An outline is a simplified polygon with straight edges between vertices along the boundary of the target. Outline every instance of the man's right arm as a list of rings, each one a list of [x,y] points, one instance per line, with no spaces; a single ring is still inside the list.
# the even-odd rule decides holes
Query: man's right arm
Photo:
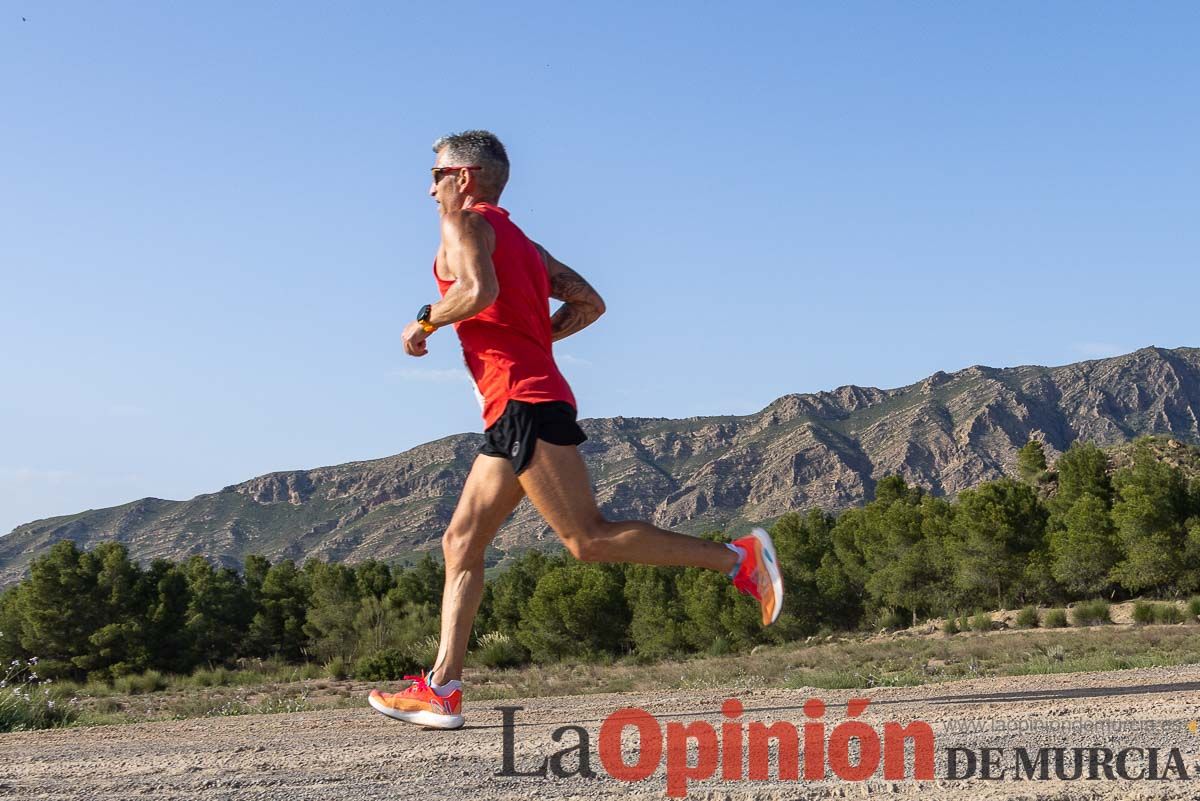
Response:
[[[550,297],[563,301],[563,305],[551,316],[552,341],[558,341],[585,328],[601,316],[605,310],[604,300],[585,279],[569,267],[556,259],[540,244],[534,243],[542,257],[550,280]]]

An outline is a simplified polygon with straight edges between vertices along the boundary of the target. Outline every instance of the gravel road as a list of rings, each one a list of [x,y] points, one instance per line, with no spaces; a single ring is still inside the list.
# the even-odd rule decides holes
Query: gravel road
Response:
[[[415,798],[526,799],[668,798],[664,767],[642,782],[624,782],[609,777],[599,755],[600,724],[619,707],[639,707],[653,714],[662,725],[708,721],[721,733],[723,700],[736,697],[745,706],[744,723],[790,721],[803,731],[805,701],[816,696],[826,702],[827,736],[847,718],[849,699],[866,696],[872,703],[858,718],[881,732],[885,722],[926,721],[935,732],[936,776],[931,781],[839,780],[777,780],[772,749],[770,781],[723,781],[716,777],[687,783],[688,798],[820,799],[890,796],[927,799],[1200,799],[1200,698],[1200,665],[1088,674],[983,679],[908,688],[861,691],[732,689],[541,698],[468,704],[468,725],[457,733],[424,730],[382,717],[364,704],[361,709],[203,719],[0,735],[0,799],[289,799],[318,801]],[[1168,769],[1168,779],[1108,780],[1100,764],[1098,779],[1057,780],[1017,780],[1012,777],[1015,748],[1066,748],[1069,771],[1074,748],[1144,749],[1129,759],[1127,775],[1147,769],[1150,748],[1157,748],[1160,773],[1167,767],[1174,747],[1186,776]],[[557,743],[551,735],[562,726],[581,726],[590,737],[590,765],[598,778],[503,776],[502,705],[523,707],[512,726],[513,768],[529,772],[546,757],[578,743],[578,735],[567,731]],[[947,749],[1008,748],[996,759],[1009,769],[1004,779],[984,779],[947,779]],[[624,759],[631,765],[638,758],[632,729],[626,729]],[[577,753],[561,761],[567,772],[579,767]],[[851,741],[851,762],[858,760],[858,741]]]

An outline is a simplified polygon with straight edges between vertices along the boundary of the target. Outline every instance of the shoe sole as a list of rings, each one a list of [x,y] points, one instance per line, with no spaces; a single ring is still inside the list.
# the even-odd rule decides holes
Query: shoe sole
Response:
[[[759,564],[765,565],[772,583],[775,601],[772,616],[769,621],[764,621],[764,625],[769,625],[777,620],[781,612],[783,603],[783,587],[782,576],[778,566],[776,554],[772,540],[769,534],[762,528],[756,528],[751,531],[751,535],[758,541],[760,547]]]
[[[390,718],[426,727],[445,730],[451,730],[461,728],[464,724],[465,720],[462,715],[448,715],[425,711],[405,711],[393,709],[378,701],[373,697],[369,696],[368,701],[372,708]]]

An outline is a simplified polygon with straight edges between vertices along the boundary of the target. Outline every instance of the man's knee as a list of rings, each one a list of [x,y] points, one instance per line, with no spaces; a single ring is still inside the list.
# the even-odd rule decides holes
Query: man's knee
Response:
[[[474,562],[483,557],[488,539],[478,532],[466,527],[452,526],[444,532],[442,539],[442,551],[447,567],[453,567]]]
[[[585,562],[600,562],[609,561],[610,555],[608,536],[608,522],[602,517],[599,517],[574,531],[559,535],[574,559]]]

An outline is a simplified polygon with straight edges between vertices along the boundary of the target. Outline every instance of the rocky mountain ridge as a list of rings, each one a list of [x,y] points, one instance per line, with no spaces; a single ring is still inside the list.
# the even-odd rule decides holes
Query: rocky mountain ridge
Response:
[[[646,518],[661,526],[694,532],[736,526],[815,506],[837,511],[869,500],[879,479],[895,472],[937,494],[952,495],[979,482],[1015,473],[1016,451],[1032,437],[1043,441],[1050,461],[1078,438],[1108,447],[1145,434],[1167,434],[1183,442],[1200,443],[1200,348],[1144,348],[1131,354],[1055,367],[971,367],[952,373],[938,372],[915,384],[895,389],[847,386],[823,393],[785,395],[753,415],[666,419],[615,417],[582,421],[590,439],[580,448],[591,469],[598,503],[611,518]],[[437,546],[482,437],[461,433],[385,458],[322,468],[271,473],[184,502],[152,499],[28,523],[0,539],[0,588],[20,580],[30,560],[64,537],[87,547],[106,540],[121,540],[139,561],[161,557],[177,560],[196,554],[236,567],[252,552],[273,560],[315,558],[353,562],[368,558],[403,561]],[[553,543],[554,535],[525,501],[498,534],[492,561],[511,550]]]

